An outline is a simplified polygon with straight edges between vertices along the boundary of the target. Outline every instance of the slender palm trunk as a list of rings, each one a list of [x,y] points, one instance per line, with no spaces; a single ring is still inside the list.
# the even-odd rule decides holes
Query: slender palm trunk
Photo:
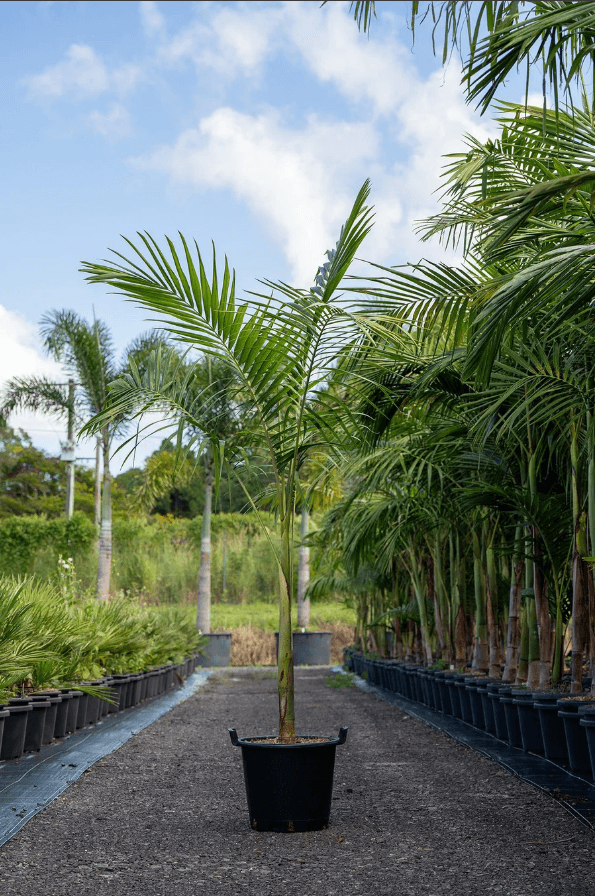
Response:
[[[476,612],[475,627],[475,641],[473,661],[472,665],[473,669],[479,672],[487,672],[489,667],[489,658],[487,640],[487,628],[485,582],[482,564],[482,548],[479,537],[474,529],[472,537],[473,541],[474,567],[474,588]]]
[[[112,533],[111,476],[109,464],[110,460],[110,441],[108,433],[104,430],[102,434],[103,462],[103,474],[100,531],[98,554],[97,592],[98,599],[108,601],[110,588],[112,549]]]
[[[520,637],[520,628],[519,621],[524,564],[521,551],[522,537],[522,530],[520,525],[515,528],[515,548],[510,572],[509,613],[508,618],[506,640],[506,655],[505,666],[502,678],[506,682],[515,682],[519,665]]]
[[[493,540],[495,536],[495,526],[491,536],[488,538],[487,527],[485,522],[484,527],[486,549],[486,595],[487,627],[489,654],[489,667],[488,672],[491,678],[500,678],[500,652],[498,618],[498,603],[496,567],[493,544]]]
[[[211,525],[213,478],[212,464],[209,458],[207,465],[205,480],[205,495],[203,511],[201,538],[201,556],[198,577],[197,604],[196,629],[205,634],[211,633]]]
[[[309,547],[303,542],[308,535],[309,521],[309,511],[307,505],[302,506],[300,530],[301,542],[299,548],[297,592],[297,623],[298,627],[308,627],[310,623],[310,602],[309,597],[306,593],[309,580]]]
[[[293,566],[291,529],[292,521],[290,512],[286,511],[285,519],[281,520],[282,541],[281,548],[279,624],[278,679],[279,725],[279,741],[288,743],[295,741],[295,724],[293,679],[294,675],[293,662],[291,611],[293,584]]]
[[[102,489],[101,476],[101,448],[102,444],[101,440],[101,436],[97,436],[96,440],[95,459],[94,501],[94,519],[95,525],[99,528],[101,517],[101,493]]]
[[[572,564],[572,647],[571,670],[571,694],[582,691],[582,671],[585,648],[589,638],[589,626],[588,611],[589,603],[586,564],[582,557],[586,554],[586,536],[587,520],[586,513],[582,510],[579,465],[578,429],[574,420],[571,425],[571,457],[574,536]]]
[[[589,539],[589,553],[591,557],[595,556],[595,434],[593,430],[594,422],[592,412],[587,410],[586,420],[587,428],[587,450],[588,458],[587,481],[588,525]],[[588,571],[589,597],[589,636],[590,658],[590,674],[592,678],[591,693],[595,695],[595,671],[594,667],[595,659],[595,590],[593,580],[593,567],[590,563]]]

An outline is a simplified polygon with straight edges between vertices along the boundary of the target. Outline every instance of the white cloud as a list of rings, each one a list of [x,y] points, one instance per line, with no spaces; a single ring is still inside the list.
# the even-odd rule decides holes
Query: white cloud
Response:
[[[141,0],[139,5],[141,20],[145,33],[151,37],[162,31],[165,23],[162,15],[159,11],[157,4],[154,0]]]
[[[94,111],[87,116],[87,120],[90,127],[96,132],[107,139],[111,140],[115,140],[129,135],[132,131],[130,117],[127,109],[119,103],[113,103],[107,112],[103,113],[98,111]]]
[[[229,188],[263,219],[283,248],[297,283],[306,285],[311,282],[325,250],[334,244],[341,224],[353,200],[347,184],[355,172],[366,168],[378,151],[374,129],[365,123],[328,123],[311,116],[303,130],[299,131],[284,127],[277,112],[268,112],[255,117],[223,107],[201,122],[199,128],[184,131],[173,146],[156,150],[148,159],[136,163],[168,172],[173,180],[190,183],[200,188]]]
[[[272,38],[279,36],[279,28],[284,18],[284,9],[268,6],[264,9],[250,4],[239,3],[234,6],[217,9],[208,22],[196,21],[185,27],[160,49],[160,59],[168,64],[175,64],[189,58],[197,67],[209,67],[228,80],[240,74],[249,75],[257,73],[262,63],[273,49]]]
[[[82,44],[72,44],[66,54],[66,58],[55,65],[47,68],[40,74],[30,76],[24,79],[32,96],[40,98],[57,98],[71,93],[80,98],[96,96],[111,90],[121,94],[131,91],[143,75],[139,66],[129,64],[110,70],[90,46]]]
[[[67,378],[59,364],[43,355],[37,328],[20,315],[7,309],[0,305],[0,389],[3,390],[7,381],[13,377],[45,376],[57,382],[65,382]],[[30,434],[35,443],[51,453],[57,454],[59,450],[59,440],[65,438],[65,423],[58,418],[26,412],[12,414],[7,422],[14,428],[22,428]]]

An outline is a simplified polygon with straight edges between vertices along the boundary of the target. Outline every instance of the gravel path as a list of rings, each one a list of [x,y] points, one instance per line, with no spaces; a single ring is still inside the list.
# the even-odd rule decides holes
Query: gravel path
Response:
[[[33,819],[0,852],[0,896],[137,896],[189,896],[217,894],[267,896],[329,896],[363,893],[397,896],[475,896],[479,894],[592,896],[595,891],[594,836],[550,798],[501,769],[492,762],[357,688],[331,689],[324,683],[324,670],[296,670],[296,710],[299,731],[335,734],[343,723],[350,726],[347,745],[337,748],[333,808],[329,830],[303,834],[258,834],[249,827],[239,749],[231,747],[227,727],[237,727],[239,734],[274,733],[276,709],[275,682],[271,672],[233,669],[211,677],[205,688],[93,766],[61,797]]]

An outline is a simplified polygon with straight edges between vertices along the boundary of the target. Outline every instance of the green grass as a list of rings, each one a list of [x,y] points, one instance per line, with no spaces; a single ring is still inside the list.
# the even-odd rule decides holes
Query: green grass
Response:
[[[221,629],[229,631],[240,627],[249,625],[255,629],[274,632],[278,630],[278,609],[276,605],[262,601],[255,601],[248,604],[233,605],[229,604],[214,604],[211,609],[211,630]],[[345,606],[341,601],[311,604],[310,618],[311,624],[309,630],[318,630],[333,623],[343,623],[354,626],[356,621],[355,610]],[[294,607],[293,619],[295,624],[295,607]]]
[[[345,674],[329,675],[325,676],[325,683],[332,688],[349,688],[355,686],[352,673],[343,673]]]

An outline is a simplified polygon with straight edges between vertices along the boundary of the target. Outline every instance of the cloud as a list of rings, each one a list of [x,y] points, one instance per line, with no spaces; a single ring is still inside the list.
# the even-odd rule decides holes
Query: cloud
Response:
[[[325,250],[335,244],[340,226],[349,210],[353,198],[346,183],[352,180],[354,172],[366,167],[377,152],[376,135],[367,123],[329,123],[311,115],[302,131],[285,128],[277,112],[270,111],[254,117],[228,108],[221,108],[200,123],[200,127],[184,131],[173,146],[159,148],[147,158],[136,161],[138,165],[164,170],[175,181],[190,183],[199,188],[230,189],[262,219],[282,246],[297,283],[307,285],[311,282]]]
[[[142,71],[138,66],[129,64],[110,70],[90,46],[82,44],[72,44],[66,54],[66,58],[55,65],[47,68],[40,74],[30,76],[24,79],[31,95],[37,98],[58,98],[70,93],[79,98],[93,97],[112,90],[120,94],[129,93],[142,77]]]
[[[116,140],[131,134],[132,130],[130,116],[127,109],[119,103],[113,103],[107,112],[103,113],[98,111],[94,111],[87,116],[87,121],[90,127],[97,133],[109,140]]]
[[[43,355],[37,328],[20,315],[0,305],[0,389],[3,389],[8,380],[15,377],[46,376],[57,382],[66,382],[66,377],[59,364]],[[12,414],[7,422],[14,428],[22,428],[28,431],[37,444],[41,444],[43,448],[56,454],[59,450],[59,438],[65,439],[65,423],[58,418],[25,412]]]
[[[210,19],[192,22],[160,48],[159,56],[161,61],[171,65],[190,60],[199,68],[210,68],[227,80],[240,75],[255,75],[263,62],[277,46],[273,47],[273,37],[278,38],[284,17],[284,9],[270,6],[264,9],[251,4],[238,3],[234,6],[217,9]]]
[[[142,0],[139,4],[141,20],[145,33],[150,37],[160,33],[164,28],[165,23],[163,17],[159,11],[155,0]]]

